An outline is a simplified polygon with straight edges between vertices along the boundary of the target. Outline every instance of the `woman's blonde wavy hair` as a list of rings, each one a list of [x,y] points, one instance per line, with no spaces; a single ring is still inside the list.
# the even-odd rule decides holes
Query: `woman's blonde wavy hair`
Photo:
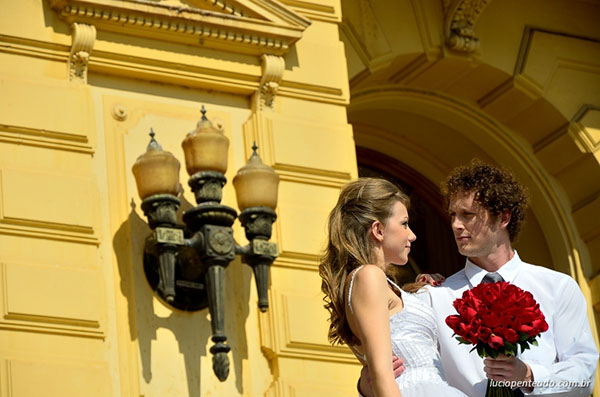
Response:
[[[330,326],[328,336],[331,343],[336,344],[360,345],[360,342],[352,332],[347,321],[345,306],[346,302],[345,291],[346,282],[350,273],[359,266],[374,263],[373,252],[373,242],[369,237],[369,229],[374,221],[378,221],[385,225],[388,219],[392,214],[393,206],[399,201],[409,208],[409,198],[396,186],[387,180],[375,178],[360,178],[343,186],[336,205],[331,212],[328,219],[328,242],[319,266],[319,274],[322,279],[321,289],[324,294],[325,307],[330,313]]]

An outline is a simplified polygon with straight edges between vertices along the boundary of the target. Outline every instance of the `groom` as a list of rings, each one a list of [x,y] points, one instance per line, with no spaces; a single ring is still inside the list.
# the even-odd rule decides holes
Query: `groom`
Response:
[[[528,200],[524,187],[508,172],[475,160],[468,165],[455,169],[443,184],[442,190],[451,218],[451,225],[459,252],[467,258],[465,267],[447,279],[440,288],[428,287],[437,323],[441,361],[449,384],[459,389],[469,396],[484,396],[488,379],[519,382],[520,390],[527,395],[547,395],[558,393],[562,396],[587,396],[592,392],[594,376],[598,359],[598,352],[591,333],[586,313],[586,302],[576,282],[565,274],[523,262],[511,245],[520,230]],[[538,346],[524,352],[517,357],[504,357],[482,359],[474,352],[470,352],[471,346],[458,343],[453,336],[453,332],[445,323],[445,317],[456,313],[451,303],[465,291],[483,282],[504,280],[534,294],[550,328],[538,337]],[[372,395],[364,366],[358,388],[367,396]]]

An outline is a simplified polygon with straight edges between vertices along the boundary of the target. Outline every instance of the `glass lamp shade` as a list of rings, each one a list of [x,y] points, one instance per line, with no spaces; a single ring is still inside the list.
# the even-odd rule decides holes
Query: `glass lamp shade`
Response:
[[[217,171],[224,174],[227,169],[229,141],[222,131],[214,127],[212,123],[206,118],[204,108],[202,118],[198,123],[196,129],[188,133],[182,143],[186,164],[187,171],[190,176],[200,171]]]
[[[140,198],[144,199],[152,195],[159,194],[166,194],[177,195],[179,190],[179,178],[180,162],[169,152],[163,151],[162,148],[154,138],[152,133],[152,138],[147,150],[143,155],[139,156],[132,168]]]
[[[279,177],[273,168],[263,164],[261,159],[257,154],[255,150],[245,166],[241,168],[233,179],[233,184],[236,191],[236,196],[239,210],[243,210],[250,207],[261,206],[269,207],[275,209],[277,205],[278,187]]]

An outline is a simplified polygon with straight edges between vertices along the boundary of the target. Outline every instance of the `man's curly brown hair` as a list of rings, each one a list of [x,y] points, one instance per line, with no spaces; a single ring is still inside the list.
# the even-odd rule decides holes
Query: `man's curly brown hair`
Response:
[[[446,208],[449,208],[450,202],[456,195],[464,193],[475,193],[475,200],[485,208],[494,217],[499,216],[502,212],[507,211],[512,215],[507,228],[511,242],[515,240],[524,221],[525,213],[529,200],[527,189],[516,180],[511,172],[485,163],[477,159],[473,159],[468,165],[456,167],[442,184],[441,189],[444,199]]]

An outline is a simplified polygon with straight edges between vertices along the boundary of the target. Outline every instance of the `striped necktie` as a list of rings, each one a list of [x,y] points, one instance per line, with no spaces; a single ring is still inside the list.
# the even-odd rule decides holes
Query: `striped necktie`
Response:
[[[487,283],[504,281],[504,280],[500,274],[496,272],[490,272],[485,275],[481,283]]]

